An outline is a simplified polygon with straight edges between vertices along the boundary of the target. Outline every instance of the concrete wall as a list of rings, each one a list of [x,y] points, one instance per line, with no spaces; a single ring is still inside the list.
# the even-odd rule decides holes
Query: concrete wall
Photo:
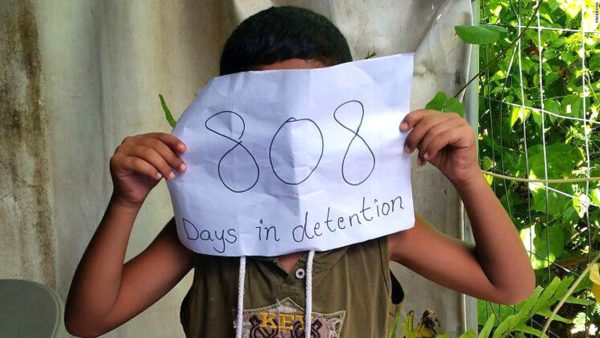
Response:
[[[420,108],[439,90],[453,92],[465,79],[468,48],[455,37],[452,26],[471,22],[471,9],[469,0],[347,1],[224,1],[12,0],[0,0],[0,278],[24,278],[41,282],[57,290],[64,300],[77,263],[102,215],[112,188],[108,171],[108,159],[124,136],[152,131],[169,131],[157,99],[158,92],[165,95],[173,112],[181,112],[192,99],[195,92],[217,73],[220,50],[226,38],[240,20],[269,5],[294,4],[311,8],[331,18],[347,36],[357,60],[374,51],[379,56],[408,51],[417,51],[411,107]],[[450,184],[434,168],[415,168],[413,175],[417,210],[445,232],[458,236],[460,227],[459,201]],[[183,336],[178,321],[179,304],[190,283],[189,276],[167,296],[141,315],[108,335],[112,337],[170,337]],[[445,328],[452,334],[462,321],[459,295],[441,288],[400,267],[398,273],[407,293],[406,310],[413,309],[420,313],[425,308],[436,309]],[[150,196],[135,225],[128,252],[130,258],[147,246],[173,213],[165,186],[161,183]]]

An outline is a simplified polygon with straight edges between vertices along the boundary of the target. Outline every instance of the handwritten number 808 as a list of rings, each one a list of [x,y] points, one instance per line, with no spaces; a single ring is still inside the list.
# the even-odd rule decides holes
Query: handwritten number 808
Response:
[[[323,156],[324,146],[323,135],[318,125],[310,119],[297,119],[292,117],[283,122],[274,134],[269,147],[269,158],[271,167],[275,176],[282,182],[289,185],[297,185],[306,181],[315,171],[319,165]],[[242,139],[245,129],[245,121],[241,115],[232,111],[221,111],[209,117],[205,122],[206,129],[230,141],[233,145],[223,155],[218,162],[217,169],[220,180],[226,188],[235,193],[243,193],[253,188],[258,182],[260,175],[260,168],[254,156],[242,143]],[[359,133],[364,119],[364,106],[360,101],[350,100],[338,106],[333,113],[334,120],[343,128],[352,134],[341,163],[341,176],[345,183],[353,186],[357,186],[365,182],[373,173],[375,166],[375,156],[367,142]],[[314,130],[313,135],[320,142],[320,146],[318,158],[304,177],[292,177],[294,173],[286,175],[285,171],[280,164],[282,159],[273,158],[273,149],[277,142],[277,138],[285,128],[289,128],[295,124],[303,124]],[[223,174],[223,162],[237,149],[243,153],[253,169],[250,173],[252,176],[248,182],[234,184],[232,179]],[[368,152],[370,167],[367,173],[351,178],[346,169],[350,150],[359,139],[362,144],[362,148]],[[242,123],[242,129],[236,139],[226,135],[227,131],[218,131],[216,126],[211,126],[211,121],[219,117],[228,115],[229,121],[238,120]],[[348,121],[342,122],[339,115],[342,110],[352,109],[348,107],[358,107],[360,116],[357,121],[352,124]],[[354,129],[348,125],[357,125]]]

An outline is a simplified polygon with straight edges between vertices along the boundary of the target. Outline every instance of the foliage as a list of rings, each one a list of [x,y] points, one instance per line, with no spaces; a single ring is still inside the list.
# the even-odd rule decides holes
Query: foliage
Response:
[[[402,330],[403,338],[436,338],[440,336],[437,333],[440,324],[439,321],[435,315],[431,310],[425,310],[422,316],[419,321],[415,326],[414,321],[414,311],[410,311],[405,318],[402,323]]]
[[[401,311],[396,310],[396,311],[390,332],[389,338],[395,338],[397,337],[398,327],[401,317]]]
[[[526,28],[538,14],[535,2],[492,0],[482,2],[483,24],[470,27],[460,26],[455,29],[459,37],[467,42],[481,45],[480,111],[479,140],[481,165],[483,169],[509,176],[534,180],[596,177],[600,176],[599,98],[600,86],[600,34],[593,1],[584,0],[585,8],[582,14],[581,0],[545,0],[539,6],[539,25],[545,29]],[[585,265],[600,245],[600,184],[599,180],[545,184],[538,182],[525,184],[512,180],[498,180],[490,176],[488,180],[520,231],[525,245],[531,254],[532,265],[537,271],[539,284],[544,285],[554,278],[544,290],[539,285],[531,299],[515,307],[498,306],[499,323],[494,330],[493,337],[502,337],[514,333],[515,337],[540,336],[543,332],[525,323],[535,323],[534,318],[549,317],[562,325],[555,325],[554,331],[564,329],[559,335],[566,336],[568,328],[586,332],[591,324],[599,326],[600,306],[592,306],[591,295],[600,296],[596,264],[590,272],[591,292],[578,292],[578,299],[570,296],[564,300],[572,305],[559,310],[575,319],[551,313],[549,307],[572,281],[572,276],[559,281],[555,276],[584,273]],[[449,112],[448,107],[461,105],[443,93],[438,93],[426,107]],[[480,316],[481,336],[487,337],[491,318]],[[491,306],[481,301],[480,313]],[[590,289],[583,283],[578,290]]]
[[[535,1],[482,0],[481,16],[484,25],[497,25],[507,28],[507,33],[496,41],[480,46],[480,69],[501,52],[509,51],[482,75],[480,81],[479,142],[482,169],[510,176],[533,179],[583,178],[600,176],[600,122],[598,118],[600,107],[600,33],[581,33],[581,29],[598,32],[594,1],[586,0],[582,21],[581,2],[572,0],[547,0],[542,2],[539,12],[540,26],[550,28],[539,30],[534,27],[525,31],[516,47],[510,51],[511,44],[519,34],[519,25],[524,26],[534,12]],[[530,252],[532,265],[537,270],[538,284],[545,285],[555,276],[561,277],[582,272],[591,256],[600,246],[600,181],[548,184],[548,190],[543,183],[523,183],[489,177],[489,182],[520,231],[525,245]],[[561,309],[561,316],[553,329],[562,337],[575,324],[566,319],[582,313],[587,324],[600,325],[600,317],[594,307],[581,305],[589,303],[591,292],[580,292],[578,296],[579,304],[572,304]],[[479,311],[491,307],[483,303]],[[487,317],[480,317],[482,325]]]
[[[564,298],[567,303],[573,303],[580,304],[582,301],[572,297],[568,294],[568,290],[574,280],[573,276],[562,279],[556,277],[545,288],[538,286],[532,296],[527,300],[513,307],[509,306],[497,306],[490,316],[499,317],[499,324],[494,328],[492,338],[498,338],[505,337],[512,333],[519,332],[530,334],[536,337],[542,337],[540,322],[534,319],[542,317],[549,317],[552,312],[552,306],[560,300]],[[572,324],[572,319],[566,318],[558,315],[553,318],[553,320],[568,324]],[[588,300],[587,305],[592,304]],[[547,335],[542,336],[547,338]]]
[[[433,99],[426,104],[425,109],[429,109],[436,110],[442,112],[453,112],[459,114],[460,116],[464,116],[464,109],[462,103],[458,99],[454,97],[450,97],[444,92],[440,91],[435,95]]]
[[[468,43],[475,44],[487,44],[495,42],[505,33],[508,31],[504,28],[499,26],[489,25],[471,25],[467,26],[455,26],[455,31],[458,36],[464,41]]]
[[[552,308],[558,301],[579,305],[594,305],[592,301],[572,297],[573,292],[580,292],[586,289],[586,285],[574,285],[574,277],[567,277],[563,279],[556,277],[545,287],[537,286],[533,294],[526,300],[514,306],[484,304],[485,311],[479,311],[480,322],[484,323],[477,337],[482,338],[501,338],[509,336],[522,337],[527,334],[537,337],[549,338],[541,331],[542,325],[538,320],[544,317],[563,323],[572,324],[574,320],[557,315],[551,316]],[[405,338],[418,338],[431,337],[430,331],[407,331],[403,331]],[[412,310],[405,321],[405,326],[412,330]],[[476,336],[474,332],[468,331],[458,338],[468,338]],[[435,338],[448,338],[448,334],[438,334]],[[417,328],[423,326],[418,324]]]

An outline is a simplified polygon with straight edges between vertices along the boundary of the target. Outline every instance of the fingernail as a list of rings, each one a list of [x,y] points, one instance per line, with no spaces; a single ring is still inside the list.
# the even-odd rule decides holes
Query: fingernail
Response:
[[[408,128],[408,124],[406,122],[402,122],[400,126],[400,130],[403,131],[404,131]]]
[[[186,166],[186,165],[182,163],[178,168],[181,172],[185,171],[187,167]]]
[[[407,146],[404,147],[404,152],[407,153],[411,153],[411,149]]]
[[[423,155],[423,159],[425,160],[429,160],[429,155],[430,154],[426,153]]]
[[[162,177],[163,176],[159,173],[156,173],[155,177],[157,178],[155,179],[161,179]]]
[[[175,174],[173,172],[169,172],[167,176],[167,179],[170,180],[174,178],[175,178]]]
[[[178,145],[178,149],[180,152],[184,152],[186,149],[185,145],[181,143],[179,144]]]

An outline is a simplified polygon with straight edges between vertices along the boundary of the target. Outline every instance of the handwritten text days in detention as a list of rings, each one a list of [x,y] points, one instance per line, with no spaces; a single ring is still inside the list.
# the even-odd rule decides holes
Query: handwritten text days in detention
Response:
[[[381,201],[376,198],[369,200],[363,196],[360,211],[347,215],[334,215],[330,207],[323,213],[324,217],[316,218],[307,210],[304,214],[304,223],[291,227],[281,227],[292,230],[282,234],[279,226],[268,224],[261,219],[254,226],[256,230],[255,235],[259,242],[281,241],[283,236],[289,236],[294,242],[299,243],[324,236],[334,236],[338,232],[346,231],[357,226],[363,226],[376,219],[384,218],[403,209],[402,197],[398,195],[391,199]],[[198,223],[186,218],[181,218],[182,224],[188,239],[192,241],[201,241],[212,244],[212,248],[217,255],[225,252],[227,245],[235,244],[240,237],[235,227],[216,229]]]

